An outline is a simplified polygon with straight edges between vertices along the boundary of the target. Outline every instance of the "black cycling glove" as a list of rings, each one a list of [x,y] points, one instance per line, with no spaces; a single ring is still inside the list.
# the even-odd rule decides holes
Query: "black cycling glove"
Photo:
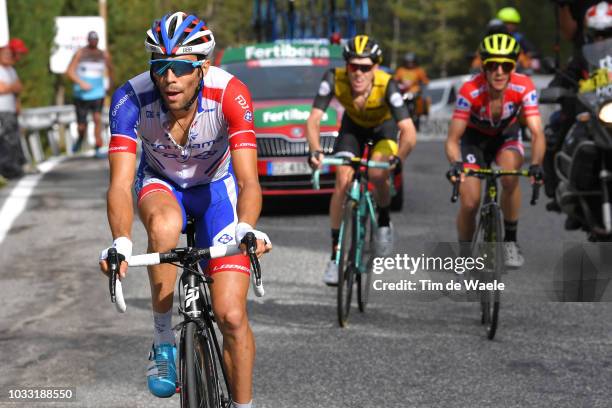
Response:
[[[534,177],[535,181],[542,181],[544,177],[543,167],[541,165],[537,164],[532,164],[529,168],[528,172],[530,176]]]
[[[401,166],[401,160],[398,156],[394,155],[392,155],[389,159],[389,164],[391,169]]]
[[[450,180],[452,176],[453,177],[459,177],[463,171],[464,167],[463,166],[463,162],[461,161],[456,161],[452,163],[450,168],[448,172],[447,173],[447,178]]]

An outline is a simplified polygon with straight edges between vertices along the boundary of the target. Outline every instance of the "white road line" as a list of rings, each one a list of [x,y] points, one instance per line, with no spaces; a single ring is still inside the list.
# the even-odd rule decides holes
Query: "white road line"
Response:
[[[15,185],[10,193],[0,211],[0,244],[3,242],[13,223],[18,216],[22,213],[26,206],[28,200],[43,175],[51,170],[58,164],[68,158],[64,156],[52,158],[38,165],[39,173],[25,176]]]

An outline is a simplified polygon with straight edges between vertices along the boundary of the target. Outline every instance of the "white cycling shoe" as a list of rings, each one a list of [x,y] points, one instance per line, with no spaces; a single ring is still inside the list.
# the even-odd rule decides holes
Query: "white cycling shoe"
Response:
[[[338,277],[339,273],[338,272],[338,266],[335,260],[330,260],[327,264],[325,272],[323,277],[323,281],[326,285],[331,286],[337,286],[339,278]]]
[[[375,251],[377,256],[389,256],[393,252],[394,242],[394,232],[393,225],[391,224],[387,227],[379,227],[376,232],[375,237]]]
[[[504,242],[503,244],[504,248],[504,252],[505,266],[509,268],[520,268],[524,263],[524,258],[521,252],[520,248],[516,242]]]

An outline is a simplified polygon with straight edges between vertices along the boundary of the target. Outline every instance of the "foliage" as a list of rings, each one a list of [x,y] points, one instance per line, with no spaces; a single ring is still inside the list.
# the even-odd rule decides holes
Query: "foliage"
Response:
[[[386,65],[394,62],[406,51],[415,51],[432,77],[465,73],[468,65],[467,55],[475,50],[488,22],[500,7],[516,6],[524,19],[520,29],[545,54],[551,55],[554,38],[554,15],[552,2],[537,2],[526,0],[370,0],[370,20],[364,31],[375,36],[383,45]],[[184,10],[204,17],[215,34],[218,51],[226,46],[254,42],[256,37],[252,27],[252,0],[107,0],[107,23],[109,46],[115,69],[115,86],[119,86],[133,76],[147,69],[147,57],[143,45],[146,31],[153,20],[170,11]],[[11,36],[23,38],[31,51],[17,67],[20,76],[25,87],[22,98],[25,107],[53,105],[55,91],[61,83],[68,85],[69,80],[49,73],[49,60],[54,33],[54,17],[62,15],[98,15],[98,0],[7,0]],[[308,1],[300,0],[295,3],[297,8],[317,4],[323,10],[324,0]],[[319,23],[324,25],[327,17],[320,13]],[[345,1],[337,0],[338,10],[343,9]],[[395,32],[393,21],[397,22]]]

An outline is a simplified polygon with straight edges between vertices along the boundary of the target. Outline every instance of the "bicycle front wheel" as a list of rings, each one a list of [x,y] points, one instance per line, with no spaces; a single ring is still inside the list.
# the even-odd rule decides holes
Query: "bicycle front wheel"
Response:
[[[374,230],[369,213],[362,218],[361,224],[364,229],[363,234],[363,243],[361,251],[361,266],[362,270],[357,273],[357,293],[358,307],[360,312],[365,312],[366,306],[369,300],[369,293],[371,285],[372,269],[372,265],[374,254],[374,249],[373,234]]]
[[[356,231],[355,224],[355,220],[357,209],[356,203],[352,200],[348,200],[345,204],[343,212],[342,231],[340,238],[340,250],[338,262],[339,281],[337,291],[337,311],[339,323],[341,327],[346,327],[350,310],[350,308],[354,278],[354,258],[355,235]]]
[[[482,224],[483,229],[482,234],[483,241],[480,253],[474,256],[481,256],[486,255],[486,267],[480,274],[480,281],[485,284],[496,283],[500,283],[505,264],[503,248],[502,226],[501,215],[498,208],[491,208]],[[500,299],[500,289],[483,289],[479,291],[481,308],[481,322],[485,327],[487,338],[491,341],[495,336],[499,321]]]
[[[188,408],[221,408],[223,407],[219,393],[219,381],[212,351],[211,344],[206,335],[201,332],[195,322],[188,322],[183,328],[181,337],[180,370],[182,383],[181,396],[181,407]]]

